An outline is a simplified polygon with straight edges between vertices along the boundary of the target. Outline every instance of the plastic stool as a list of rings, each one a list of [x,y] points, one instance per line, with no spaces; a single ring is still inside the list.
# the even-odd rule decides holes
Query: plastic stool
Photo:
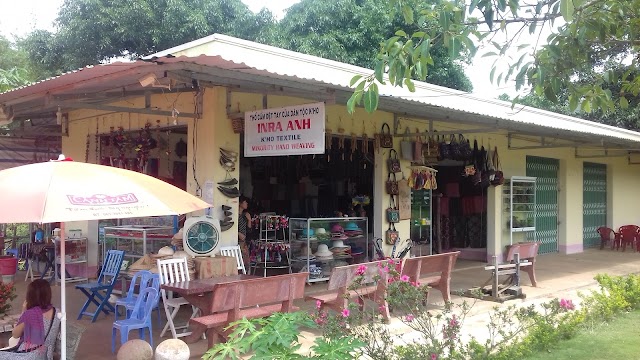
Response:
[[[14,248],[9,248],[11,249],[6,249],[5,252],[8,256],[10,254],[17,258],[18,258],[18,249]]]

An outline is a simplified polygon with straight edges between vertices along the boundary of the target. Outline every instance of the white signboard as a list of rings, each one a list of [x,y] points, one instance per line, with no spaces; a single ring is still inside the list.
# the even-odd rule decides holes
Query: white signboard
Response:
[[[325,105],[322,101],[318,103],[299,105],[281,108],[260,110],[245,113],[245,128],[244,157],[316,154],[323,154],[325,150]]]

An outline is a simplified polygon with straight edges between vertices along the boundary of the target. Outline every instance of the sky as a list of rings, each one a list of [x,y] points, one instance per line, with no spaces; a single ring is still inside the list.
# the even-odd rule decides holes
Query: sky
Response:
[[[53,30],[53,23],[57,15],[58,9],[64,0],[0,0],[0,34],[12,39],[14,35],[22,36],[35,29],[44,29]],[[516,95],[515,88],[510,84],[495,85],[490,82],[489,75],[494,58],[481,58],[482,51],[474,59],[472,64],[466,68],[466,73],[472,82],[474,88],[473,93],[486,98],[494,98],[503,93],[507,93],[512,96]],[[282,18],[286,9],[300,0],[242,0],[252,11],[257,12],[265,6],[278,18]]]

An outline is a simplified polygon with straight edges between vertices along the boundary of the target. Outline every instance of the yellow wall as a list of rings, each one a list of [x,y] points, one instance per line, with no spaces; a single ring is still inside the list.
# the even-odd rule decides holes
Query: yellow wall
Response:
[[[203,99],[203,118],[198,120],[178,118],[176,124],[188,126],[187,144],[189,154],[193,154],[193,136],[196,135],[197,150],[195,156],[197,160],[195,175],[192,170],[194,157],[190,155],[185,158],[188,164],[187,191],[196,195],[197,181],[202,189],[208,180],[214,183],[214,206],[212,216],[221,216],[220,204],[233,206],[235,226],[222,234],[222,246],[237,243],[237,199],[228,199],[215,188],[215,184],[226,177],[218,162],[218,151],[220,147],[239,152],[240,135],[233,133],[231,122],[227,117],[226,102],[227,92],[225,88],[206,88]],[[498,146],[503,171],[506,177],[526,175],[526,156],[531,155],[560,159],[559,188],[559,244],[561,252],[573,252],[582,250],[582,173],[583,159],[575,159],[574,149],[562,148],[527,150],[509,150],[507,146],[507,136],[505,131],[496,131],[492,133],[466,135],[472,141],[476,139],[487,147]],[[96,126],[99,134],[108,134],[111,127],[122,126],[126,129],[141,129],[147,121],[154,125],[158,119],[162,126],[175,124],[173,118],[148,115],[109,113],[93,110],[80,110],[70,113],[69,137],[63,137],[63,151],[67,155],[84,161],[87,135],[96,135]],[[637,189],[636,180],[640,166],[628,165],[625,158],[588,159],[609,165],[609,226],[617,227],[624,224],[637,222],[636,205],[640,199],[640,193]],[[336,135],[341,128],[348,137],[352,132],[361,137],[365,133],[370,137],[380,129],[383,122],[387,122],[393,130],[393,114],[380,111],[370,115],[360,108],[352,115],[348,114],[344,105],[327,105],[326,110],[326,128]],[[488,225],[489,236],[488,255],[500,255],[509,241],[509,235],[506,229],[506,215],[502,210],[502,187],[489,189],[489,214]],[[375,153],[374,186],[374,235],[382,238],[387,227],[384,211],[388,206],[389,200],[385,193],[384,184],[387,177],[387,165],[388,149],[380,149]],[[152,106],[169,111],[174,106],[183,113],[194,112],[193,94],[184,93],[180,95],[158,95],[152,97]],[[234,93],[231,96],[232,112],[262,109],[262,94]],[[311,100],[278,96],[268,96],[267,108],[274,108],[312,102]],[[400,134],[408,126],[411,132],[428,130],[428,121],[400,118]],[[434,121],[434,129],[442,131],[475,127]],[[396,226],[403,238],[409,237],[409,221],[403,221]],[[144,107],[144,98],[113,104],[134,107]],[[89,162],[95,161],[95,145],[92,141],[89,148]],[[514,139],[513,146],[525,146],[534,144]],[[409,175],[408,162],[402,160],[402,166],[405,176]],[[397,136],[394,140],[395,148],[399,151],[401,138]],[[236,171],[232,174],[236,178],[241,164],[237,164]],[[87,228],[87,226],[68,225],[72,228]]]

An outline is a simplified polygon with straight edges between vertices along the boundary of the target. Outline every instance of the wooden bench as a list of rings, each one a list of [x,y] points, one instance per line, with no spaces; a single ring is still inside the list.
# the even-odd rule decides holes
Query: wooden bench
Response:
[[[527,261],[531,263],[531,265],[522,267],[521,270],[527,273],[533,286],[537,288],[537,282],[535,272],[535,267],[536,259],[540,243],[538,242],[522,242],[511,245],[507,247],[507,253],[505,257],[505,261],[509,263],[514,262],[514,255],[518,252],[521,261]]]
[[[267,317],[276,312],[287,312],[298,311],[297,307],[293,306],[293,300],[304,298],[304,289],[308,276],[308,272],[304,272],[246,280],[242,280],[220,284],[216,288],[213,294],[212,305],[212,314],[190,319],[190,326],[205,328],[209,347],[212,347],[215,342],[220,340],[224,341],[226,334],[224,328],[233,322],[245,318],[249,319]]]
[[[420,282],[440,291],[445,301],[450,301],[450,284],[451,274],[460,251],[456,252],[452,252],[434,255],[409,258],[405,260],[402,268],[401,275],[407,275],[411,282]]]
[[[383,264],[388,262],[388,260],[381,260],[370,262],[337,267],[333,267],[329,280],[327,292],[305,296],[305,300],[319,302],[320,309],[327,307],[335,311],[340,312],[348,307],[350,299],[355,298],[362,310],[364,305],[363,298],[368,298],[374,301],[378,306],[381,314],[385,320],[389,320],[389,308],[386,300],[387,278],[387,273],[379,269]],[[354,289],[348,289],[353,285],[357,270],[362,266],[366,266],[363,282],[364,286]],[[381,276],[375,285],[374,279],[377,275]]]

